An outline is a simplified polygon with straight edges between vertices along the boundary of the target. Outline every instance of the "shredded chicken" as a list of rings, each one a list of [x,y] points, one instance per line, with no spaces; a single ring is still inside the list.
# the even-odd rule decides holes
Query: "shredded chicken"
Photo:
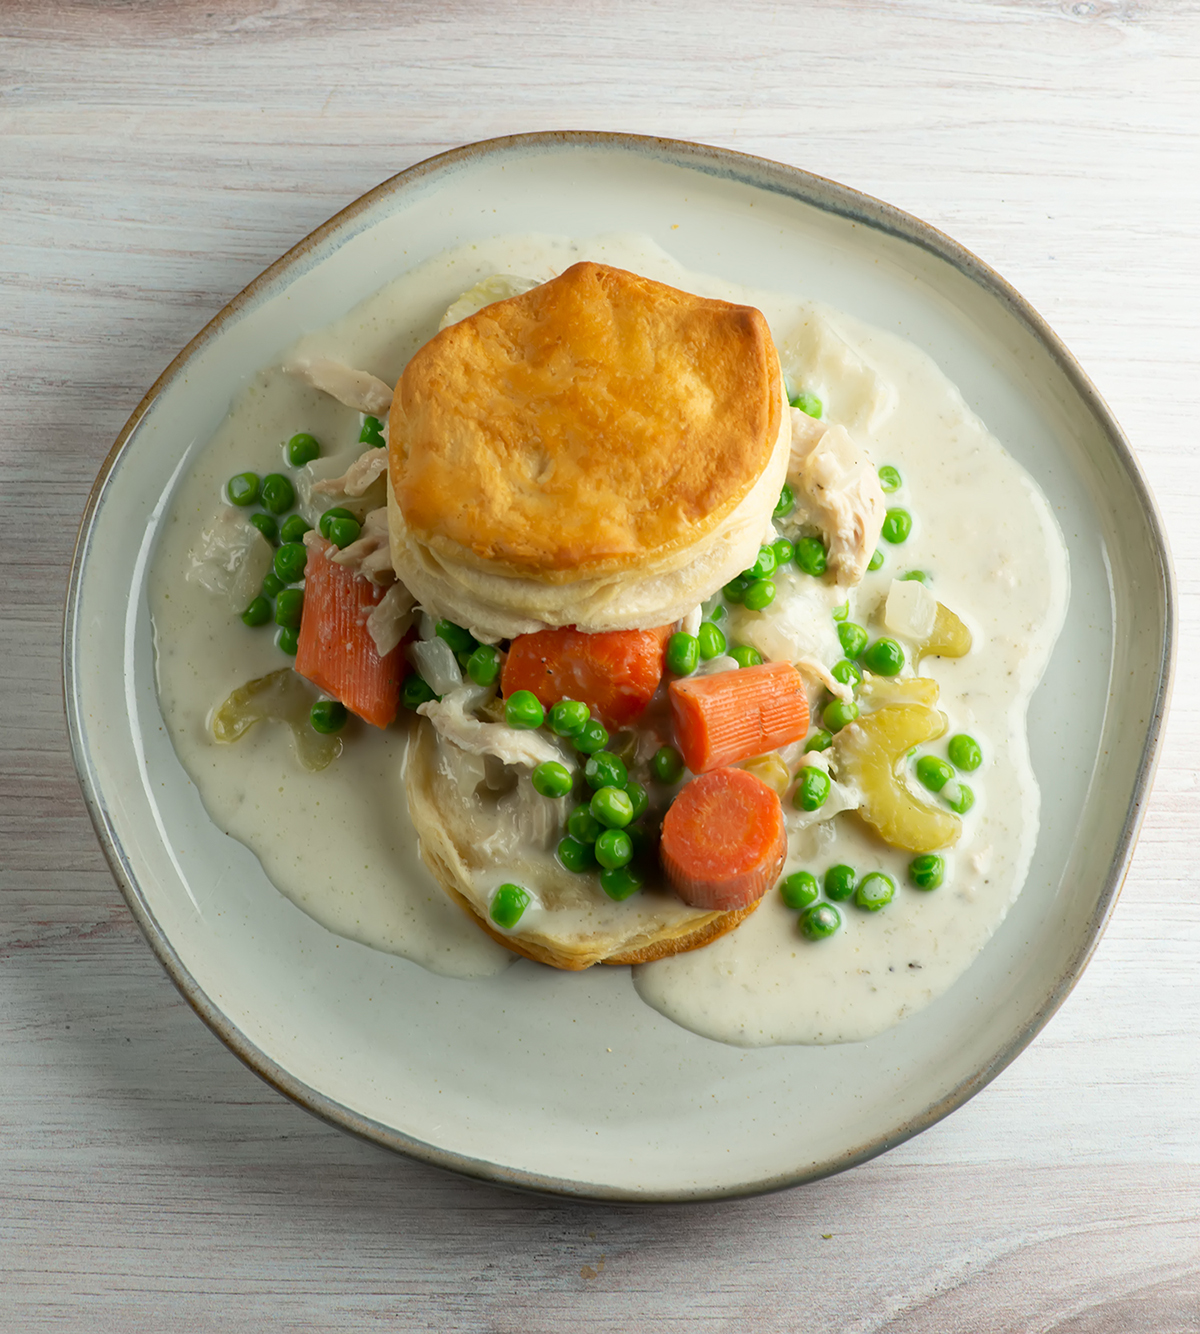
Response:
[[[315,528],[306,532],[303,539],[306,546],[323,552],[329,559],[362,575],[378,586],[392,585],[396,577],[391,561],[387,514],[386,508],[382,507],[371,511],[364,518],[360,538],[338,551]]]
[[[477,696],[477,688],[466,686],[446,695],[439,701],[431,701],[420,706],[416,712],[430,719],[441,738],[472,754],[494,756],[505,764],[533,767],[548,760],[561,761],[561,752],[546,737],[535,731],[515,729],[504,724],[483,722],[466,713],[464,703]]]
[[[394,392],[381,380],[367,372],[355,369],[333,359],[318,357],[302,357],[284,366],[286,372],[298,375],[311,385],[357,411],[379,417],[388,413]]]
[[[827,427],[793,408],[793,438],[789,479],[798,487],[827,538],[830,562],[841,585],[860,582],[878,541],[886,510],[883,494],[876,472],[868,457],[842,426]],[[804,425],[804,421],[822,428],[819,434]]]
[[[809,656],[803,656],[794,660],[794,665],[801,674],[816,680],[832,694],[845,701],[853,699],[853,687],[834,678],[830,670],[816,658]]]
[[[415,601],[403,583],[395,582],[387,591],[367,619],[366,627],[373,640],[378,655],[383,658],[398,645],[412,624]]]
[[[368,449],[354,461],[342,476],[318,481],[312,485],[312,494],[332,494],[354,497],[361,497],[378,478],[386,474],[388,466],[388,451],[386,447]]]

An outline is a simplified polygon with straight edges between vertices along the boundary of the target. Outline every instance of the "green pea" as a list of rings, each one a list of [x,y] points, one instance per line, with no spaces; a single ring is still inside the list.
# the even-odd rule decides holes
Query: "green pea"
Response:
[[[797,911],[807,907],[817,899],[819,892],[817,881],[811,873],[806,871],[799,871],[785,878],[779,886],[781,898],[787,907]]]
[[[652,758],[650,768],[654,777],[658,782],[668,785],[672,785],[678,782],[682,776],[684,765],[681,754],[673,747],[666,744],[657,750]]]
[[[913,581],[925,584],[929,583],[929,577],[924,571],[918,570],[911,570],[899,575],[900,581]]]
[[[955,790],[948,792],[943,792],[943,798],[954,812],[961,815],[970,810],[975,800],[973,791],[966,783],[958,782]]]
[[[505,700],[505,720],[508,725],[517,729],[530,730],[541,727],[545,719],[545,712],[541,703],[533,693],[527,690],[517,690]]]
[[[790,561],[794,559],[795,552],[793,543],[788,538],[779,538],[771,544],[776,556],[776,571],[784,569]]]
[[[330,540],[330,525],[337,519],[355,519],[354,513],[343,507],[334,507],[324,512],[319,521],[318,528],[320,535]]]
[[[272,609],[270,601],[265,596],[258,596],[250,603],[240,617],[247,626],[254,627],[265,624],[272,619]]]
[[[821,418],[823,411],[823,403],[816,395],[806,392],[800,392],[789,400],[789,405],[800,410],[813,418]]]
[[[263,578],[262,589],[263,596],[271,599],[275,598],[285,585],[272,570]]]
[[[698,664],[699,656],[699,642],[697,638],[683,632],[675,632],[669,639],[665,658],[667,667],[675,675],[684,676],[694,672]]]
[[[302,432],[294,435],[290,438],[285,447],[285,452],[288,463],[293,467],[302,467],[320,456],[321,448],[317,439],[309,433]]]
[[[829,731],[821,729],[815,732],[807,741],[805,747],[805,753],[822,752],[828,749],[832,745],[833,737]]]
[[[760,665],[764,662],[762,656],[753,646],[743,645],[737,645],[729,650],[729,654],[737,661],[739,668],[743,668],[756,665]]]
[[[700,659],[707,661],[724,653],[727,645],[726,637],[719,627],[710,621],[705,621],[700,625],[698,635],[698,648]]]
[[[331,521],[329,525],[329,538],[340,550],[357,541],[361,534],[361,526],[356,519],[339,517]]]
[[[569,793],[573,785],[573,778],[569,770],[557,761],[545,761],[534,767],[531,777],[532,785],[538,794],[548,798],[559,798]]]
[[[520,886],[512,883],[506,883],[499,886],[492,899],[489,912],[492,921],[503,929],[511,929],[516,926],[531,900],[529,892]]]
[[[943,858],[935,854],[924,854],[913,859],[908,866],[909,879],[916,888],[926,891],[934,890],[943,884],[945,867]]]
[[[898,470],[892,465],[885,465],[877,470],[881,488],[886,493],[892,493],[899,489],[902,484],[902,477]]]
[[[299,589],[285,588],[277,595],[275,609],[275,620],[277,625],[287,628],[298,628],[301,622],[304,599],[304,592]]]
[[[644,885],[644,877],[632,867],[626,865],[603,870],[599,876],[602,889],[614,901],[624,901]]]
[[[955,734],[948,743],[949,758],[956,768],[965,772],[972,772],[979,768],[982,762],[982,752],[977,742],[968,734]]]
[[[276,576],[285,584],[297,583],[304,576],[307,559],[307,550],[303,543],[292,543],[283,544],[275,551],[273,566]]]
[[[632,842],[628,834],[619,828],[608,828],[599,837],[595,845],[595,856],[600,865],[606,869],[615,869],[626,866],[632,859],[633,851]]]
[[[859,705],[853,701],[845,701],[838,699],[833,699],[824,709],[822,713],[822,720],[827,731],[835,733],[855,720],[859,715]]]
[[[827,551],[823,542],[818,537],[799,537],[794,545],[794,558],[797,565],[803,572],[815,577],[819,577],[825,574],[827,567]]]
[[[786,482],[781,489],[779,498],[773,510],[773,518],[785,518],[795,507],[795,498],[793,490]]]
[[[285,627],[280,630],[276,641],[279,648],[287,654],[294,657],[298,650],[299,628]]]
[[[861,657],[866,669],[879,676],[895,676],[902,670],[905,661],[904,652],[900,645],[894,640],[886,638],[880,638]]]
[[[446,642],[456,654],[461,652],[472,653],[479,642],[464,628],[446,619],[442,619],[437,622],[435,629],[436,636]]]
[[[875,571],[881,568],[884,563],[884,555],[878,548],[873,552],[867,567],[869,571]]]
[[[549,724],[553,732],[560,737],[572,738],[578,735],[588,722],[590,718],[588,706],[583,702],[572,700],[562,700],[553,704],[549,712]]]
[[[332,734],[342,729],[348,720],[348,711],[342,703],[332,698],[315,701],[310,710],[310,724],[315,731],[322,734]]]
[[[250,516],[250,522],[263,536],[268,542],[275,543],[279,535],[279,527],[276,520],[272,516],[262,513],[256,513]]]
[[[837,931],[841,924],[841,916],[837,909],[828,903],[819,903],[812,906],[806,910],[800,920],[800,928],[805,937],[814,941],[829,937]]]
[[[838,661],[830,670],[833,678],[843,684],[856,686],[862,681],[862,671],[857,664],[849,659],[845,658]]]
[[[583,842],[573,837],[569,836],[562,839],[557,846],[557,854],[560,861],[568,870],[577,873],[582,873],[594,868],[596,864],[593,848],[590,842]]]
[[[737,576],[723,587],[722,591],[726,600],[733,604],[740,604],[751,582],[742,575]]]
[[[585,803],[575,806],[567,820],[567,830],[570,836],[581,843],[593,844],[605,827],[591,814],[590,805]]]
[[[801,772],[793,797],[793,805],[797,810],[815,811],[823,805],[829,795],[831,780],[825,772],[814,766],[805,766]]]
[[[923,786],[933,792],[940,792],[954,776],[954,771],[950,764],[935,756],[925,755],[918,760],[915,767],[916,776]]]
[[[405,707],[411,710],[417,709],[420,705],[436,700],[440,698],[424,678],[417,674],[410,674],[404,679],[401,689],[401,700]]]
[[[624,789],[628,781],[628,775],[625,763],[616,755],[607,751],[601,751],[591,755],[587,760],[584,767],[585,782],[594,790],[609,787]]]
[[[845,864],[837,864],[827,869],[824,876],[824,889],[827,898],[834,901],[843,901],[849,899],[855,891],[857,875],[853,868]]]
[[[500,654],[494,646],[482,644],[476,647],[467,658],[465,669],[470,679],[477,685],[486,686],[493,684],[500,674]]]
[[[752,584],[746,591],[743,597],[743,603],[748,610],[759,611],[763,610],[774,600],[776,593],[776,586],[772,580],[764,578]]]
[[[880,535],[890,544],[902,544],[911,533],[912,521],[911,515],[907,510],[900,508],[887,510]]]
[[[776,566],[776,555],[772,546],[762,546],[754,563],[750,568],[743,572],[744,576],[752,581],[761,580],[774,573]]]
[[[285,543],[301,542],[306,533],[311,530],[311,526],[300,514],[293,514],[287,518],[279,528],[280,538]]]
[[[229,480],[226,487],[226,492],[229,499],[235,506],[244,507],[254,504],[259,498],[261,489],[261,481],[257,474],[247,471],[236,475]]]
[[[623,789],[613,786],[605,786],[595,792],[590,803],[590,809],[593,816],[608,829],[622,829],[633,820],[633,803],[631,798]],[[615,865],[624,863],[611,863]]]
[[[881,872],[872,872],[863,877],[856,890],[854,899],[856,906],[866,911],[878,911],[890,903],[894,895],[896,887],[891,877]]]
[[[590,718],[572,739],[575,749],[584,754],[593,754],[603,749],[609,741],[609,734],[606,728],[597,720]]]
[[[275,515],[281,515],[292,508],[295,503],[295,491],[289,479],[282,474],[272,473],[262,479],[260,498],[263,508]]]
[[[847,620],[849,613],[849,602],[847,601],[832,610],[832,617],[835,622],[839,623]]]
[[[859,658],[868,644],[868,633],[862,626],[847,620],[838,625],[837,634],[844,653],[849,658]]]
[[[727,611],[726,607],[722,604],[717,604],[707,618],[714,623],[718,623],[726,617]]]
[[[633,805],[633,820],[638,820],[647,811],[649,804],[649,798],[645,786],[631,780],[626,783],[625,790]]]
[[[384,446],[384,441],[382,435],[382,423],[375,416],[365,415],[360,433],[359,442],[370,444],[377,447]]]

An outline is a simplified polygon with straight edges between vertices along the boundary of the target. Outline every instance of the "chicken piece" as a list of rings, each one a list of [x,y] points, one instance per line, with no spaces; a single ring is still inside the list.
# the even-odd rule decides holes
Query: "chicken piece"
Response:
[[[380,507],[367,513],[363,521],[360,538],[330,555],[331,560],[365,577],[378,586],[387,586],[395,581],[395,573],[391,561],[386,507]],[[316,530],[312,529],[303,536],[306,546],[314,546],[327,554],[328,541]]]
[[[492,755],[505,764],[533,767],[545,761],[561,761],[562,753],[550,740],[536,731],[516,729],[505,724],[485,722],[470,716],[465,709],[467,702],[478,698],[478,687],[465,686],[447,694],[439,701],[431,701],[420,706],[416,711],[430,720],[441,738],[452,743],[468,753],[483,756]]]
[[[398,645],[411,626],[414,618],[415,599],[402,583],[394,582],[368,617],[366,627],[374,643],[378,654],[382,659]]]
[[[320,357],[301,357],[283,367],[286,372],[298,375],[309,384],[359,412],[381,418],[386,417],[391,405],[393,392],[383,381],[367,372],[355,369],[333,359]]]
[[[836,697],[846,701],[853,699],[853,687],[834,678],[829,668],[816,657],[805,655],[794,659],[793,664],[800,672],[802,676],[815,680]]]
[[[354,461],[342,476],[318,481],[312,485],[312,494],[318,494],[357,497],[362,496],[375,481],[386,474],[388,466],[388,451],[386,447],[368,449]]]

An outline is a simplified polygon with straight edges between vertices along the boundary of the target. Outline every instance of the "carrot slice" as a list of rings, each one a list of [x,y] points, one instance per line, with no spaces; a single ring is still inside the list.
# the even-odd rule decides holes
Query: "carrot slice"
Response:
[[[519,636],[512,641],[501,680],[505,697],[519,690],[530,690],[546,708],[564,699],[583,701],[593,708],[606,725],[618,727],[631,723],[645,710],[663,675],[665,646],[672,629],[668,626],[656,629],[586,633],[568,627]]]
[[[804,736],[809,726],[809,709],[802,679],[791,663],[774,662],[705,676],[683,678],[673,681],[668,689],[678,745],[688,769],[700,773],[777,749]]]
[[[681,899],[692,907],[723,911],[737,910],[758,901],[778,876],[786,857],[787,841],[779,795],[752,774],[741,769],[718,768],[689,781],[667,811],[662,828],[660,854],[666,877]]]
[[[310,546],[305,569],[304,604],[295,664],[296,671],[337,699],[352,712],[377,727],[387,727],[397,715],[400,688],[407,666],[400,645],[381,658],[366,627],[367,618],[386,592],[364,577],[330,560],[324,552]]]

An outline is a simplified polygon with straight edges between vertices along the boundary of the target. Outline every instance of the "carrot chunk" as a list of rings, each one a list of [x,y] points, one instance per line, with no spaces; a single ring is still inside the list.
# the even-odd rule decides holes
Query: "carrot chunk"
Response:
[[[511,643],[502,678],[502,690],[506,697],[518,690],[530,690],[546,708],[564,699],[581,701],[593,708],[607,726],[619,727],[631,723],[645,710],[663,675],[665,646],[672,627],[649,630],[614,631],[589,634],[568,627],[518,636]]]
[[[406,662],[399,645],[381,659],[365,623],[386,590],[329,559],[319,550],[310,546],[305,569],[304,605],[294,669],[347,707],[352,712],[374,726],[386,727],[395,719]]]
[[[779,796],[756,776],[741,769],[718,768],[689,781],[667,811],[662,827],[660,856],[667,879],[681,899],[692,907],[729,912],[757,902],[778,876],[786,856],[787,841]]]
[[[791,663],[775,662],[703,676],[674,680],[668,689],[678,745],[687,767],[697,774],[777,749],[804,736],[809,726],[809,709],[802,679]]]

